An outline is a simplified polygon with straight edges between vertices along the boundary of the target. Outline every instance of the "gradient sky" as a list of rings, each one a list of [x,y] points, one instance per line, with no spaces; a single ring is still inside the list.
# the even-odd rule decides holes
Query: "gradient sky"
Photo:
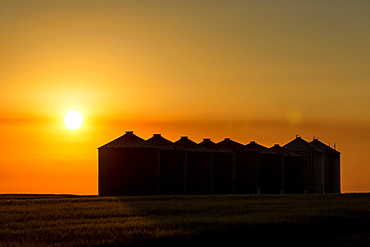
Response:
[[[156,132],[173,141],[185,135],[197,142],[209,137],[216,142],[228,137],[245,144],[252,140],[269,147],[277,143],[283,145],[295,138],[296,134],[309,141],[314,137],[331,146],[335,143],[342,156],[342,192],[370,192],[370,2],[365,0],[294,1],[290,0],[243,1],[239,0],[185,1],[153,1],[97,0],[81,1],[0,0],[0,193],[46,193],[97,194],[97,148],[130,130],[146,140]],[[64,128],[63,116],[70,110],[80,111],[84,117],[84,127],[74,131]]]

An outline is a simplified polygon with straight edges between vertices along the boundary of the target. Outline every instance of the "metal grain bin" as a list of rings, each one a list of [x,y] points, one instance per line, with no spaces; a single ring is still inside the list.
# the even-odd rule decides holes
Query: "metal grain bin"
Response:
[[[187,182],[187,152],[177,145],[163,137],[159,134],[153,134],[155,135],[146,141],[160,149],[160,167],[161,189],[161,194],[187,194],[187,187],[186,189]]]
[[[260,153],[260,192],[263,194],[275,194],[284,193],[284,179],[283,156],[279,153],[274,152],[263,146],[259,144],[252,140],[250,143],[244,146],[249,150],[253,150]]]
[[[260,194],[260,155],[258,151],[248,150],[244,145],[229,138],[226,138],[218,143],[217,144],[218,146],[229,149],[235,153],[235,167],[236,193],[243,194]]]
[[[284,147],[305,157],[304,166],[305,188],[305,193],[324,193],[324,157],[323,152],[317,149],[310,146],[308,142],[304,140],[298,135],[295,139],[283,146]]]
[[[174,143],[187,152],[187,186],[189,194],[213,194],[213,153],[208,149],[204,147],[199,145],[185,136]]]
[[[216,194],[228,194],[235,193],[235,154],[231,150],[219,146],[210,139],[206,138],[198,145],[205,147],[213,152],[213,159],[214,193]]]
[[[158,194],[159,191],[160,169],[159,149],[153,145],[148,143],[144,140],[137,136],[131,131],[127,131],[126,134],[98,148],[98,167],[99,171],[98,180],[98,190],[100,196],[138,195],[151,195]]]
[[[324,167],[325,193],[339,193],[341,192],[340,185],[340,155],[341,153],[320,141],[316,138],[314,138],[309,144],[313,147],[320,150],[324,153]]]
[[[269,149],[272,151],[283,155],[284,169],[284,193],[289,194],[304,194],[304,157],[294,152],[282,147],[278,144],[276,144]]]

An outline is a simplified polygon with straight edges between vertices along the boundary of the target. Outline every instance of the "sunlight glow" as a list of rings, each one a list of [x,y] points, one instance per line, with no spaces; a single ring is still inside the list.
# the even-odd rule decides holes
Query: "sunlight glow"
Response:
[[[82,125],[83,120],[82,116],[79,112],[75,111],[69,111],[65,116],[64,121],[65,125],[68,129],[73,130],[79,129]]]

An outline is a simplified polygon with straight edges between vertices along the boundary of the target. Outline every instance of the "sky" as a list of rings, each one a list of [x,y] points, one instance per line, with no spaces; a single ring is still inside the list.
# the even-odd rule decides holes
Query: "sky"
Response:
[[[267,147],[286,144],[298,135],[308,141],[316,138],[341,152],[341,192],[370,192],[370,14],[370,2],[365,0],[336,0],[318,1],[270,0],[262,1],[222,0],[180,1],[73,0],[56,1],[0,0],[0,193],[97,194],[98,148],[129,131],[144,139],[149,139],[155,132],[170,140],[176,141],[183,135],[199,143],[206,137],[218,142],[227,137],[244,144],[254,141]],[[83,126],[76,130],[69,130],[64,125],[64,115],[71,110],[79,111],[83,116]]]

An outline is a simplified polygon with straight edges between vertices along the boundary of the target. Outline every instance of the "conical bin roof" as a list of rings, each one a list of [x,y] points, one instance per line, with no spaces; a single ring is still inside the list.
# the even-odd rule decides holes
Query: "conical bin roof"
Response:
[[[260,152],[261,153],[274,154],[276,153],[272,151],[266,147],[259,144],[254,141],[251,141],[249,144],[245,145],[246,149]]]
[[[222,147],[227,148],[233,151],[240,150],[246,150],[246,147],[242,144],[233,140],[232,140],[229,138],[225,138],[225,139],[217,143],[217,145]]]
[[[181,147],[165,138],[160,135],[162,134],[153,134],[153,136],[149,139],[146,142],[155,146],[162,150],[183,150]]]
[[[300,157],[302,156],[286,148],[282,147],[278,144],[273,145],[275,146],[268,148],[272,151],[278,153],[283,154],[283,156],[293,156]]]
[[[310,146],[308,142],[304,140],[299,136],[297,136],[296,139],[295,139],[288,143],[283,146],[285,148],[292,151],[297,152],[309,152],[320,151],[315,148]]]
[[[146,142],[145,140],[133,134],[133,131],[126,131],[126,134],[125,134],[118,138],[98,148],[98,149],[103,148],[153,148],[157,149],[157,147],[156,146]]]
[[[310,142],[309,145],[314,148],[320,150],[325,153],[341,154],[340,153],[340,152],[334,149],[327,145],[315,138],[314,137],[313,141]]]
[[[185,150],[189,152],[212,152],[209,149],[203,146],[202,146],[191,140],[186,136],[184,136],[179,139],[179,140],[174,143],[179,146]]]
[[[207,148],[213,152],[218,153],[233,153],[230,149],[226,148],[223,147],[218,145],[210,139],[208,138],[204,138],[202,142],[201,142],[198,144]]]

